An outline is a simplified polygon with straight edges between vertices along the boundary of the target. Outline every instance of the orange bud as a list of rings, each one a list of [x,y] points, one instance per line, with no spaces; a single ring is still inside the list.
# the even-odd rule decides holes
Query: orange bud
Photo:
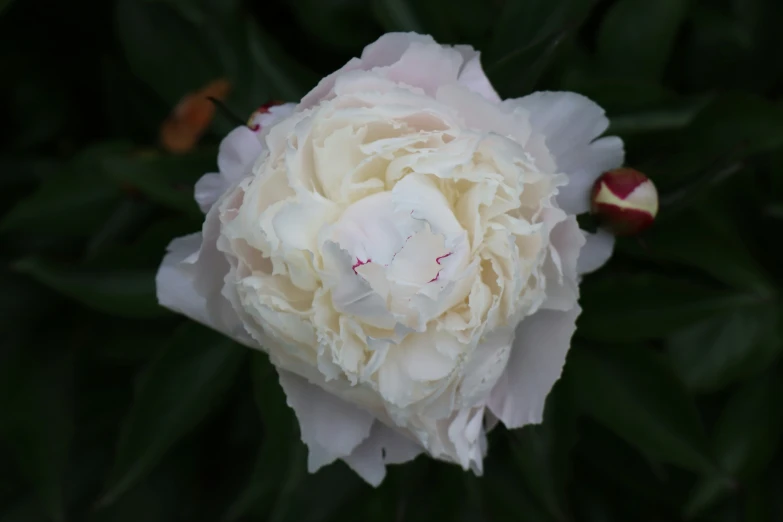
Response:
[[[225,99],[230,91],[231,87],[228,81],[224,79],[219,79],[210,83],[201,89],[185,96],[181,100],[161,126],[160,133],[160,144],[166,150],[173,153],[184,153],[192,150],[203,135],[213,120],[216,110],[214,104],[207,98],[211,97],[220,100]]]
[[[628,236],[637,234],[651,226],[658,211],[659,204],[657,191],[653,183],[642,173],[630,168],[619,168],[604,173],[596,181],[591,192],[591,210],[597,217],[601,225],[616,235],[621,236]]]

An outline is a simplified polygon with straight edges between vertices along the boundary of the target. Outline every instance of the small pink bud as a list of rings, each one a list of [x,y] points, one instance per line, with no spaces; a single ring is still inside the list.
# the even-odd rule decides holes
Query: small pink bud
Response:
[[[658,211],[659,204],[657,191],[653,183],[642,173],[630,168],[619,168],[604,173],[596,181],[591,192],[591,210],[598,218],[599,224],[618,236],[629,236],[637,234],[651,226]]]
[[[283,104],[285,102],[274,100],[263,105],[252,113],[247,123],[248,127],[254,132],[257,132],[261,130],[264,124],[264,116],[269,113],[271,107]]]

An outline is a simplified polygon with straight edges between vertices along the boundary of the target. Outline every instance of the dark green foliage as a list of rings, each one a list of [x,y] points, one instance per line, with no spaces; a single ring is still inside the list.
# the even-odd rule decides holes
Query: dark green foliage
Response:
[[[521,521],[540,522],[783,521],[783,385],[782,352],[783,210],[783,3],[778,0],[32,0],[0,0],[0,397],[0,522],[136,522]],[[583,313],[564,375],[549,398],[543,425],[493,430],[483,478],[425,458],[391,469],[382,487],[373,490],[340,462],[309,476],[298,426],[267,359],[157,306],[153,277],[170,238],[199,230],[202,216],[191,196],[195,180],[216,168],[217,144],[234,123],[218,114],[194,151],[177,156],[158,149],[159,126],[182,97],[221,77],[233,83],[225,105],[242,118],[269,99],[295,100],[386,30],[426,31],[444,43],[469,43],[482,51],[485,69],[504,98],[537,90],[576,90],[607,108],[614,132],[626,139],[627,164],[648,173],[661,190],[659,222],[641,237],[621,240],[611,263],[582,282]]]

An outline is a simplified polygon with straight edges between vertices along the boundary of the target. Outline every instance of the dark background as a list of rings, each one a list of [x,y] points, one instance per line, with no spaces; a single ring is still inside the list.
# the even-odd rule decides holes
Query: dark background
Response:
[[[783,2],[772,0],[181,0],[0,0],[0,522],[74,521],[103,522],[529,521],[534,522],[783,521],[783,384],[780,364],[783,186]],[[544,424],[513,431],[493,430],[483,478],[425,458],[392,468],[380,489],[368,487],[340,462],[309,476],[305,469],[306,451],[265,356],[240,347],[157,306],[153,278],[169,239],[199,229],[202,218],[192,198],[192,184],[215,166],[217,142],[236,123],[202,99],[215,94],[242,120],[269,99],[295,100],[386,30],[426,31],[443,43],[470,43],[482,51],[486,71],[504,98],[544,89],[574,90],[589,95],[609,111],[612,132],[626,139],[628,165],[647,173],[660,188],[661,211],[656,225],[640,237],[621,241],[612,263],[583,281],[583,314],[564,375],[549,398]]]

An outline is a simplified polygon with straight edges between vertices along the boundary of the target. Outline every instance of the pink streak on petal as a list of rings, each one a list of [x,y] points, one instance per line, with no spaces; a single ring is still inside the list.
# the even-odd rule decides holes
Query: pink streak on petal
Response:
[[[437,257],[436,259],[436,263],[441,266],[441,260],[452,255],[453,253],[454,252],[450,252],[442,256]],[[440,271],[441,270],[439,270],[435,277],[429,281],[429,283],[437,281],[439,279]]]
[[[361,261],[358,257],[355,264],[351,266],[354,272],[354,273],[358,275],[357,268],[373,261],[369,257],[366,261]]]

